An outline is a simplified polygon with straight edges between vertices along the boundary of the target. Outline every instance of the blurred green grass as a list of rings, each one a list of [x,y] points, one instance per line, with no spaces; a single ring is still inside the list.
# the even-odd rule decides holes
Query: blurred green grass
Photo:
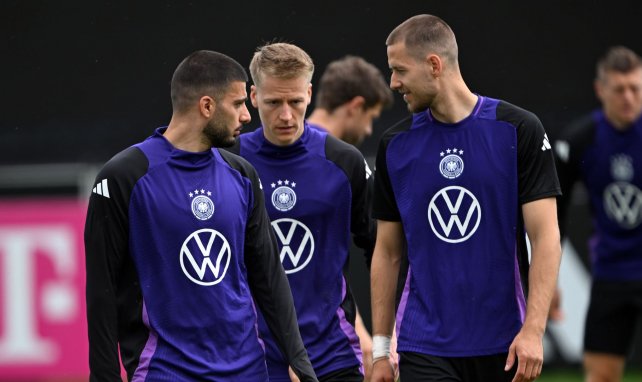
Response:
[[[581,370],[567,370],[551,369],[547,370],[545,365],[541,376],[536,380],[539,382],[583,382],[583,376]],[[623,382],[642,382],[642,370],[636,370],[627,370],[622,381]]]

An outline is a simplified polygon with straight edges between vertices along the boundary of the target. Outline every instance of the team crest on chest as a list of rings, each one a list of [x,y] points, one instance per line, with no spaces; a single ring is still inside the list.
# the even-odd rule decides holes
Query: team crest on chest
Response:
[[[278,210],[283,212],[291,210],[295,206],[297,198],[294,188],[296,187],[296,183],[287,179],[283,181],[279,179],[275,184],[275,182],[271,183],[271,188],[274,189],[271,196],[271,200],[274,207]]]
[[[632,180],[634,175],[634,168],[632,162],[632,158],[625,154],[619,154],[611,157],[611,174],[614,179],[618,181],[623,181],[627,182]]]
[[[214,204],[210,197],[212,193],[203,189],[197,189],[188,193],[191,200],[191,208],[192,212],[197,219],[202,220],[207,220],[213,216],[215,208]]]
[[[464,163],[461,156],[465,152],[456,148],[451,149],[449,148],[446,150],[439,153],[442,158],[439,164],[439,169],[441,173],[445,178],[450,179],[454,179],[460,176],[464,169]]]

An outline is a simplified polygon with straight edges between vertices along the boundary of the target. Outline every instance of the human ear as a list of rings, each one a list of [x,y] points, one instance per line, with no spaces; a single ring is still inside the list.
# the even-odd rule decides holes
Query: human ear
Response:
[[[353,98],[347,103],[349,112],[353,113],[365,110],[365,98],[362,96],[356,96]]]
[[[442,74],[443,70],[443,63],[441,59],[438,55],[434,54],[430,54],[427,58],[427,64],[429,65],[430,71],[434,78],[438,77]]]
[[[257,94],[257,88],[255,85],[251,85],[250,90],[250,99],[253,106],[253,107],[258,108]]]
[[[211,118],[215,111],[216,107],[216,103],[214,99],[212,97],[208,96],[204,96],[199,99],[199,111],[203,116],[207,118]]]

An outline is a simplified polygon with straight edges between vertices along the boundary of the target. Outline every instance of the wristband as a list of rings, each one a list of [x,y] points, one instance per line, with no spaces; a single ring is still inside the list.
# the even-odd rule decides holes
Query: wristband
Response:
[[[391,336],[375,335],[374,334],[373,339],[372,357],[373,361],[383,358],[388,358],[390,355],[390,348]]]

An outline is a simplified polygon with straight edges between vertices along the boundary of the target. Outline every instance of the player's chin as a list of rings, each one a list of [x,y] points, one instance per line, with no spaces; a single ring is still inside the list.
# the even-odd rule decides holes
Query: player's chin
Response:
[[[625,124],[633,124],[642,114],[642,110],[635,110],[633,108],[622,111],[621,115],[622,115],[621,119],[623,120]]]
[[[408,103],[407,106],[408,110],[412,113],[419,113],[424,111],[428,109],[428,106],[421,104],[423,105]]]
[[[235,136],[230,136],[224,139],[220,139],[219,141],[215,142],[214,147],[219,147],[224,148],[233,146],[236,142],[236,140]]]

